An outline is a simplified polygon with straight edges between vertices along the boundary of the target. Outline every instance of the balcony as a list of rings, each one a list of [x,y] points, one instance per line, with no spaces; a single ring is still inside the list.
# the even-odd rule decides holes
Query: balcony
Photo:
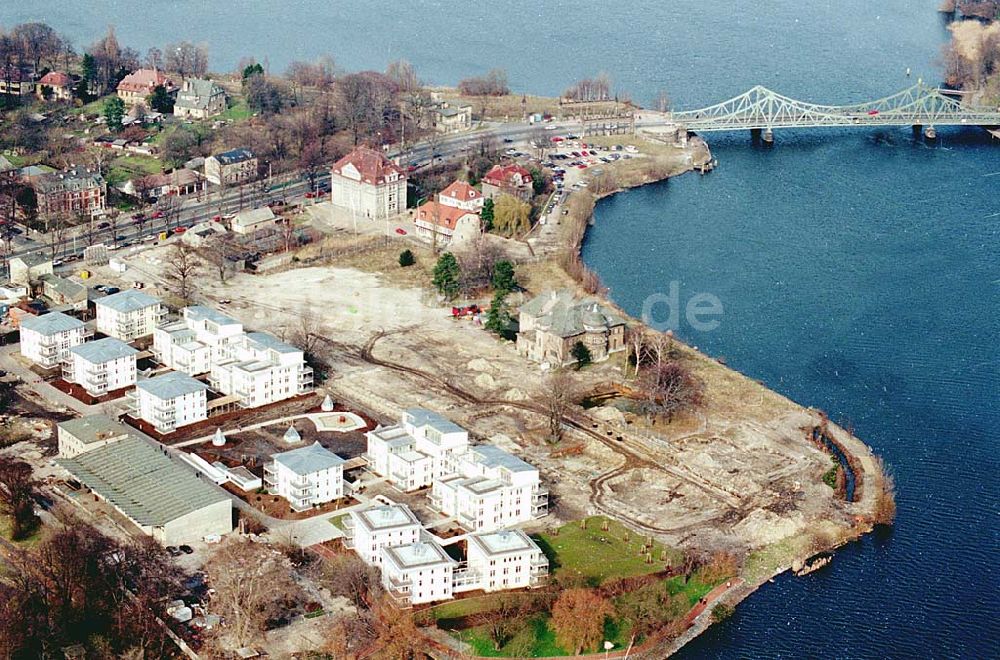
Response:
[[[395,606],[402,608],[408,608],[411,606],[409,590],[405,591],[393,589],[389,589],[388,593]]]
[[[125,403],[129,414],[133,417],[138,417],[139,413],[139,404],[137,391],[133,389],[126,392],[125,399]]]
[[[312,508],[312,500],[310,497],[300,498],[289,496],[290,508],[296,512],[301,512]]]
[[[293,496],[301,498],[313,495],[315,487],[315,484],[306,480],[297,480],[289,483],[289,489],[293,494]]]
[[[277,486],[277,470],[274,463],[266,463],[264,466],[264,482],[270,490]]]

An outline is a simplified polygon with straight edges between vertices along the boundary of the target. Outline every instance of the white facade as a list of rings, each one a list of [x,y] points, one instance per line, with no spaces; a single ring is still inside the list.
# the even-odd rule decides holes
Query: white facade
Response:
[[[105,415],[93,415],[84,417],[71,419],[57,424],[57,431],[58,453],[60,457],[71,458],[88,451],[96,449],[133,435],[135,430]]]
[[[171,433],[179,427],[199,422],[207,418],[207,385],[179,372],[169,372],[148,380],[140,381],[134,390],[127,395],[131,414],[153,425],[159,433]]]
[[[210,380],[214,387],[225,394],[239,396],[239,404],[246,408],[258,407],[307,393],[312,389],[313,370],[305,364],[303,351],[279,340],[271,335],[259,331],[244,334],[240,340],[229,343],[229,358],[212,364]]]
[[[430,498],[434,507],[447,515],[456,517],[461,524],[472,531],[488,532],[502,529],[546,515],[548,508],[548,491],[541,486],[538,469],[517,457],[493,445],[478,445],[453,458],[449,464],[450,474],[434,482]]]
[[[153,352],[159,362],[172,369],[193,375],[211,372],[212,365],[232,358],[235,346],[244,340],[243,324],[231,318],[204,306],[190,306],[183,309],[181,320],[161,325],[155,329],[153,335]]]
[[[343,498],[343,465],[345,461],[316,442],[312,445],[274,455],[271,463],[265,466],[265,482],[269,490],[288,499],[293,511],[302,511],[316,505]]]
[[[69,349],[84,343],[85,327],[83,322],[60,312],[52,312],[41,316],[25,316],[20,323],[20,354],[43,368],[52,368],[60,365],[66,359]]]
[[[418,542],[423,528],[408,506],[401,504],[375,506],[359,511],[351,511],[344,520],[345,526],[344,542],[346,547],[354,549],[362,560],[371,565],[378,566],[382,565],[382,548],[406,545]]]
[[[387,477],[389,481],[404,491],[410,491],[431,485],[433,481],[448,474],[446,458],[451,455],[464,452],[468,446],[468,432],[442,416],[424,409],[412,409],[403,413],[401,424],[377,429],[367,433],[368,444],[367,449],[369,467],[379,475]]]
[[[167,313],[158,299],[133,289],[129,289],[95,301],[97,330],[102,333],[129,342],[145,336],[151,335]]]
[[[490,533],[472,534],[467,537],[467,583],[474,584],[476,588],[489,592],[510,589],[538,587],[543,584],[548,574],[548,561],[541,549],[521,530],[506,530]]]
[[[382,585],[397,604],[407,606],[449,599],[453,598],[453,575],[457,562],[448,556],[438,544],[430,540],[425,540],[402,546],[387,547],[382,549]]]
[[[138,351],[120,340],[108,337],[70,348],[63,364],[63,376],[66,381],[78,384],[94,397],[132,386],[136,383],[136,357]]]
[[[406,209],[406,175],[400,167],[391,161],[381,152],[365,147],[358,147],[335,164],[331,170],[331,201],[334,206],[345,209],[358,216],[381,219],[394,216]]]
[[[467,431],[439,415],[423,409],[414,409],[404,412],[401,425],[375,429],[367,433],[367,456],[369,468],[403,491],[411,491],[432,485],[430,497],[433,507],[447,515],[456,517],[468,530],[486,532],[501,529],[547,515],[548,493],[541,485],[538,469],[504,450],[491,445],[469,446]]]

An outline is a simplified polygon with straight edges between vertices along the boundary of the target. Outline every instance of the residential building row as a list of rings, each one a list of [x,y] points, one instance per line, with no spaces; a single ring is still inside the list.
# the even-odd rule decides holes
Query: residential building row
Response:
[[[380,569],[383,587],[398,605],[407,606],[450,599],[463,592],[481,590],[488,592],[542,586],[548,574],[548,561],[539,547],[521,530],[506,530],[472,533],[451,542],[465,541],[465,560],[454,559],[443,547],[441,541],[424,530],[420,522],[406,505],[391,503],[352,511],[345,520],[345,546],[354,550],[363,561]]]
[[[467,431],[437,413],[423,409],[412,409],[403,413],[400,424],[376,429],[367,433],[367,457],[369,469],[405,492],[431,487],[430,500],[435,509],[458,520],[461,525],[472,531],[495,531],[544,516],[548,510],[548,492],[541,484],[538,469],[514,455],[493,445],[470,445]]]

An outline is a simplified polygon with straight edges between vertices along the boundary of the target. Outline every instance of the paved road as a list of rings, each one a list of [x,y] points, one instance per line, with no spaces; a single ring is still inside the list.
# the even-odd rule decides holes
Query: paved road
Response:
[[[105,412],[107,406],[114,406],[112,402],[90,406],[59,390],[45,381],[18,359],[20,344],[14,344],[0,348],[0,368],[17,376],[32,389],[47,401],[68,409],[73,410],[82,415],[91,415]]]

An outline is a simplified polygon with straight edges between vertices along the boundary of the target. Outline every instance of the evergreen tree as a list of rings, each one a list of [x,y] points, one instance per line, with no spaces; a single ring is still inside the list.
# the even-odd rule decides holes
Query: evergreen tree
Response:
[[[461,269],[455,257],[450,252],[446,252],[440,257],[435,265],[432,282],[439,292],[449,300],[455,299],[460,289],[460,285]]]
[[[97,71],[97,67],[94,56],[89,53],[85,53],[81,63],[82,79],[87,83],[92,83],[96,79]]]
[[[412,266],[415,262],[415,257],[411,250],[407,249],[400,253],[398,261],[401,267],[405,267]]]
[[[259,63],[255,63],[244,67],[242,74],[242,79],[245,83],[251,76],[258,75],[263,75],[264,73],[263,67]]]
[[[494,201],[491,199],[486,199],[485,201],[480,215],[483,223],[484,232],[488,232],[492,231],[494,222]]]
[[[512,322],[512,317],[509,306],[506,301],[506,294],[500,291],[496,291],[492,300],[490,309],[487,314],[487,320],[485,324],[486,329],[506,339],[510,339],[510,326]]]
[[[165,114],[172,113],[174,108],[174,101],[163,85],[158,85],[154,88],[153,92],[147,99],[150,108],[155,111]]]
[[[514,266],[511,261],[501,260],[494,263],[494,271],[491,284],[496,293],[501,293],[505,296],[516,289],[518,285],[516,280]]]
[[[117,132],[122,129],[122,123],[126,113],[124,101],[116,96],[108,99],[104,102],[103,110],[103,114],[107,125],[110,130]]]
[[[576,361],[576,368],[578,370],[588,365],[592,362],[592,356],[590,350],[582,342],[578,341],[574,345],[571,350],[571,355]]]

